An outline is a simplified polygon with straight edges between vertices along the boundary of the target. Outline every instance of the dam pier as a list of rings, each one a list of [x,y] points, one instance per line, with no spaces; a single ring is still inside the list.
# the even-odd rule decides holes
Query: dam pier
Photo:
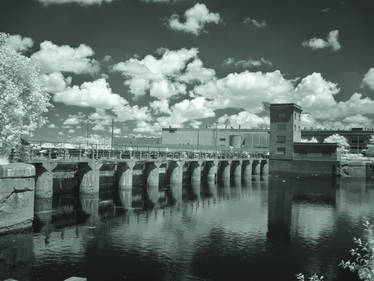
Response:
[[[27,192],[28,199],[23,208],[34,210],[34,200],[51,200],[55,195],[72,194],[79,197],[96,196],[102,191],[108,191],[117,193],[120,206],[127,210],[135,208],[156,208],[167,197],[169,203],[180,202],[185,191],[182,189],[189,188],[188,192],[195,198],[200,198],[200,183],[216,184],[221,181],[224,186],[233,181],[250,180],[252,175],[261,176],[268,176],[268,159],[259,155],[252,156],[242,153],[186,153],[177,152],[166,154],[149,153],[143,154],[129,153],[119,150],[100,150],[88,153],[83,150],[71,149],[59,157],[53,157],[51,153],[44,155],[35,155],[30,151],[28,164],[23,164],[24,176],[20,170],[16,173],[8,170],[0,181],[6,183],[22,180],[28,183]],[[7,194],[2,194],[2,198],[12,206],[12,200],[18,203],[22,189],[13,196],[14,190],[9,189]],[[17,227],[12,225],[12,220],[4,220],[6,225],[0,224],[0,234]],[[18,212],[18,207],[13,207],[14,213]],[[33,213],[26,220],[32,220]],[[8,169],[12,169],[12,165],[9,165]],[[30,227],[30,223],[24,226]]]

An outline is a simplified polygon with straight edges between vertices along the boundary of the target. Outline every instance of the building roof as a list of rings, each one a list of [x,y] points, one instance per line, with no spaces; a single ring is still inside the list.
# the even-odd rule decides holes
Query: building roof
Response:
[[[303,142],[295,142],[294,145],[299,146],[316,146],[320,147],[327,146],[325,147],[330,146],[336,146],[339,144],[335,143],[319,143]]]
[[[292,107],[296,110],[300,111],[301,113],[302,109],[299,105],[298,105],[295,103],[272,103],[274,104],[270,104],[270,108],[279,108]]]
[[[316,129],[310,128],[312,129],[304,129],[302,130],[302,134],[315,135],[329,135],[333,134],[350,135],[374,135],[374,129],[370,128],[351,128],[350,130],[342,129],[344,130],[334,129]]]

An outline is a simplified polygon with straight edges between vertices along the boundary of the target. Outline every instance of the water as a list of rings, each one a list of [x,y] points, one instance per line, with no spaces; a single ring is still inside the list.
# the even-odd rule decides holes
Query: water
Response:
[[[337,265],[342,258],[348,258],[348,251],[353,245],[352,238],[362,235],[362,217],[366,216],[374,220],[374,185],[371,181],[348,179],[296,179],[272,177],[268,179],[254,178],[251,182],[240,185],[222,186],[209,185],[201,187],[199,200],[191,200],[192,189],[184,188],[183,200],[175,202],[173,206],[161,206],[153,210],[135,210],[129,213],[115,206],[116,198],[111,194],[101,194],[100,199],[87,197],[78,200],[73,196],[61,196],[52,200],[43,200],[36,202],[37,216],[33,232],[0,236],[0,280],[13,277],[18,280],[63,280],[71,276],[83,276],[91,280],[281,280],[295,280],[295,273],[324,273],[326,280],[358,280],[354,274],[341,269]],[[54,211],[45,213],[52,205]]]

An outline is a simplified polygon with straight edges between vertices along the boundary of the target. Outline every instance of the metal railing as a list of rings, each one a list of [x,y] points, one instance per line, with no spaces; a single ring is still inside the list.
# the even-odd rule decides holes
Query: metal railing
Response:
[[[225,148],[203,149],[183,147],[173,147],[173,148],[157,146],[139,146],[117,145],[111,148],[107,148],[96,144],[70,143],[59,143],[46,142],[42,143],[33,143],[28,146],[23,146],[23,161],[30,162],[41,160],[59,160],[82,161],[90,159],[100,160],[122,160],[126,159],[145,160],[189,160],[187,159],[206,160],[225,159],[229,160],[240,159],[267,158],[266,153],[251,153],[243,149],[229,149]],[[16,152],[11,158],[16,158]]]

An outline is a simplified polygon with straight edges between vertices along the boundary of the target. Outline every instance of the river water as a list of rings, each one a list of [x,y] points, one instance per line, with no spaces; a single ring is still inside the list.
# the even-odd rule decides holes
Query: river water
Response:
[[[198,197],[192,196],[191,187],[184,187],[183,199],[170,205],[167,200],[152,210],[135,210],[126,212],[118,206],[116,196],[110,193],[100,194],[99,198],[78,198],[69,194],[52,199],[37,201],[35,206],[37,213],[33,230],[25,233],[0,236],[0,279],[13,278],[20,280],[63,280],[72,276],[83,276],[91,280],[223,280],[296,280],[295,274],[300,272],[325,274],[325,280],[358,280],[355,275],[337,266],[341,259],[349,258],[348,251],[353,245],[352,238],[362,236],[362,219],[365,215],[374,222],[374,182],[362,179],[327,179],[313,178],[305,179],[274,177],[263,178],[257,177],[246,183],[226,185],[202,185]],[[47,210],[53,208],[53,213]]]

